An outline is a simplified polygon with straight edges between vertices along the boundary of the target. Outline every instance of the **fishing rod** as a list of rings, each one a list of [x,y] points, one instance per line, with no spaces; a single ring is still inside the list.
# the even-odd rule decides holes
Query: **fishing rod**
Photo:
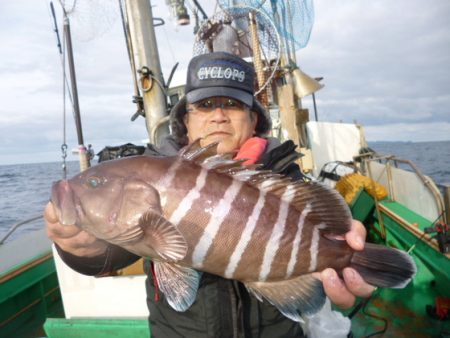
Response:
[[[71,88],[72,92],[70,96],[72,104],[74,117],[76,128],[78,143],[78,150],[80,166],[80,170],[82,171],[86,169],[90,166],[90,155],[84,143],[78,94],[76,78],[72,43],[69,18],[66,11],[62,3],[60,2],[63,12],[63,35],[65,43],[65,51],[67,51],[67,58],[69,69],[71,85],[67,84],[67,88]],[[58,44],[58,48],[61,55],[63,55],[63,49],[62,51],[56,20],[55,10],[52,1],[50,5],[53,17]],[[65,153],[67,146],[64,139],[64,143],[61,148],[63,152],[63,157],[65,162]],[[65,75],[65,64],[63,59],[63,64],[64,76],[67,83],[67,79]]]
[[[145,117],[145,112],[143,103],[143,99],[140,92],[138,84],[138,80],[136,74],[137,73],[136,66],[134,58],[134,54],[130,31],[128,20],[124,13],[123,5],[121,0],[119,0],[119,6],[121,17],[123,30],[127,46],[127,52],[132,72],[133,82],[134,86],[134,90],[133,103],[136,103],[137,107],[137,111],[133,115],[130,120],[133,121],[139,116]]]
[[[87,149],[84,145],[83,133],[82,128],[80,111],[78,95],[74,61],[72,42],[71,38],[70,25],[69,19],[64,9],[64,34],[66,41],[67,57],[69,68],[73,98],[74,115],[78,140],[78,144],[80,167],[81,172],[86,169],[90,166]]]
[[[63,52],[63,48],[61,42],[59,34],[58,26],[54,7],[53,2],[50,2],[50,7],[53,20],[54,30],[57,40],[57,45],[60,56],[60,59],[63,72],[63,137],[62,135],[63,141],[61,145],[63,178],[66,179],[67,175],[67,167],[66,163],[67,153],[66,132],[66,89],[71,103],[73,108],[73,103],[72,96],[69,85],[65,70],[65,60]]]

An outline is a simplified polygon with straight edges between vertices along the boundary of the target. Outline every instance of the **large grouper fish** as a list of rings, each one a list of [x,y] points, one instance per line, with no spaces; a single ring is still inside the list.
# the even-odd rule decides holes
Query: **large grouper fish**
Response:
[[[325,301],[323,286],[313,273],[331,267],[340,273],[344,267],[353,267],[368,283],[381,287],[402,288],[409,282],[416,272],[415,263],[408,254],[399,250],[367,243],[363,251],[353,251],[345,241],[336,239],[351,229],[351,214],[344,200],[336,191],[316,182],[295,182],[270,172],[242,165],[242,161],[234,161],[231,154],[217,154],[217,143],[201,148],[197,141],[172,157],[156,157],[138,156],[103,162],[70,179],[56,182],[53,186],[51,199],[61,224],[75,224],[98,238],[153,261],[158,285],[172,307],[178,311],[185,311],[194,302],[202,271],[242,282],[260,300],[266,299],[292,320],[301,321],[301,315],[311,315],[320,310]]]

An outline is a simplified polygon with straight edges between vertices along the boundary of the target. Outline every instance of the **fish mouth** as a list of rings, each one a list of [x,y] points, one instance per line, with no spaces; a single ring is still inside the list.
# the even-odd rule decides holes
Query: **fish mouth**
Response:
[[[70,186],[69,182],[66,180],[61,180],[54,183],[52,187],[51,201],[55,208],[56,214],[59,221],[62,225],[74,225],[77,219],[76,208],[73,189]]]

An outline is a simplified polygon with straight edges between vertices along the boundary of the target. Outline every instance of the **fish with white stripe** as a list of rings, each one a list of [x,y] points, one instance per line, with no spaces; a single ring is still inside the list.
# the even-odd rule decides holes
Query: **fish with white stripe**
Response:
[[[351,215],[344,201],[336,191],[314,182],[295,182],[267,171],[259,171],[256,166],[246,167],[232,159],[232,154],[216,154],[217,143],[201,148],[196,141],[173,157],[153,157],[139,156],[104,162],[70,179],[57,182],[53,186],[51,199],[61,224],[75,224],[99,238],[153,261],[158,284],[171,306],[178,311],[185,311],[194,302],[202,271],[240,281],[260,300],[266,299],[292,320],[301,321],[301,315],[314,313],[320,310],[325,300],[323,285],[312,273],[330,267],[340,272],[348,266],[357,270],[368,283],[382,287],[404,287],[415,274],[416,268],[412,259],[405,252],[367,243],[363,252],[355,252],[344,241],[335,239],[349,231],[351,224]]]

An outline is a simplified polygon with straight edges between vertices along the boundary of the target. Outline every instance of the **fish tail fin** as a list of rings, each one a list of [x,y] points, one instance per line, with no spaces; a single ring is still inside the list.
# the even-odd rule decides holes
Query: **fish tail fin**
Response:
[[[401,288],[405,287],[415,275],[417,270],[416,265],[412,257],[405,252],[400,250],[370,243],[366,243],[363,251],[355,252],[352,258],[350,267],[354,268],[362,277],[368,283],[378,287]]]

